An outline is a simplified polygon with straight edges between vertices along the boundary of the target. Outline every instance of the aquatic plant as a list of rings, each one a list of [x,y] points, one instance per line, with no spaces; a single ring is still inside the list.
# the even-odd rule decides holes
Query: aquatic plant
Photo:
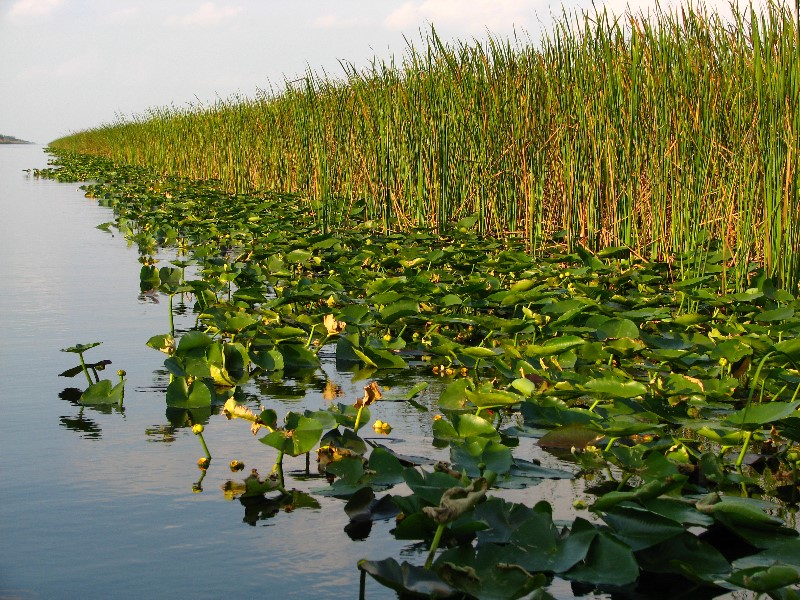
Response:
[[[110,380],[101,380],[98,374],[98,370],[103,370],[107,365],[111,364],[111,360],[104,360],[93,363],[86,363],[83,354],[90,349],[99,346],[103,342],[94,342],[87,344],[78,344],[60,350],[64,352],[78,354],[80,365],[63,371],[59,376],[68,377],[73,377],[79,373],[83,373],[89,385],[80,395],[79,402],[84,405],[116,404],[121,406],[124,400],[125,370],[116,371],[120,381],[114,385]],[[94,382],[89,374],[90,369],[94,377]]]
[[[317,451],[318,467],[328,483],[312,493],[347,499],[348,534],[364,536],[373,519],[396,518],[393,536],[423,544],[427,551],[416,565],[392,559],[360,561],[362,571],[401,593],[510,598],[532,593],[544,598],[554,577],[604,589],[648,590],[663,577],[708,597],[736,588],[790,597],[800,580],[798,533],[792,516],[799,499],[797,455],[800,444],[800,300],[757,264],[749,265],[745,290],[723,275],[729,258],[721,244],[708,237],[696,272],[674,268],[691,257],[662,262],[645,260],[625,246],[594,251],[553,240],[546,254],[531,256],[521,238],[491,239],[464,225],[435,231],[385,232],[381,223],[365,222],[324,234],[315,218],[285,195],[232,196],[205,183],[155,175],[145,170],[118,165],[111,180],[108,161],[61,154],[62,171],[88,175],[97,182],[84,187],[115,210],[116,226],[132,240],[137,230],[178,232],[198,265],[198,280],[185,282],[194,292],[197,328],[153,337],[147,344],[166,353],[168,410],[179,410],[178,427],[198,423],[190,414],[216,406],[269,432],[261,440],[277,452],[272,477],[231,482],[224,493],[247,500],[248,519],[269,518],[292,491],[282,458]],[[324,411],[289,411],[281,425],[269,393],[243,394],[242,387],[320,365],[318,345],[367,381],[362,399],[331,403]],[[403,456],[362,437],[366,425],[390,402],[409,402],[430,425],[435,445],[449,453],[444,463]],[[502,499],[503,489],[526,489],[547,478],[582,478],[588,500],[575,502],[571,523],[555,522],[546,501],[531,506]],[[403,370],[429,378],[415,387],[385,392],[380,380]],[[549,468],[530,455],[524,440],[565,457],[564,468]],[[416,394],[436,382],[432,405],[416,402]],[[401,482],[410,492],[405,497],[388,491]],[[459,510],[446,514],[450,501],[458,501]]]
[[[778,2],[758,13],[753,6],[734,7],[730,21],[693,4],[648,14],[566,13],[535,44],[523,38],[444,43],[433,29],[397,62],[375,61],[365,70],[345,64],[340,79],[308,72],[305,77],[251,100],[236,98],[207,107],[157,109],[54,141],[54,147],[108,157],[117,162],[196,179],[219,180],[230,193],[266,190],[295,193],[303,211],[313,214],[318,228],[327,232],[361,221],[376,221],[384,232],[422,227],[443,230],[467,216],[482,234],[522,236],[529,250],[540,252],[556,233],[574,250],[582,244],[593,250],[623,245],[647,260],[673,260],[676,271],[701,275],[708,265],[746,290],[748,264],[755,260],[792,290],[798,282],[798,193],[796,161],[800,131],[799,24],[789,5]],[[704,250],[709,236],[719,241],[725,262],[708,261]]]

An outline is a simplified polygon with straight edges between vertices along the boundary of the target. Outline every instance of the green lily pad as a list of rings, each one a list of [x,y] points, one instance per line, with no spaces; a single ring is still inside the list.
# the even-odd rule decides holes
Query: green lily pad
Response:
[[[635,339],[639,337],[639,329],[635,323],[629,319],[619,318],[613,318],[606,321],[598,327],[595,334],[598,339],[602,341],[610,339],[630,338]]]
[[[434,572],[411,564],[405,561],[400,565],[393,557],[378,561],[372,561],[363,559],[358,562],[358,568],[367,573],[383,585],[401,594],[412,594],[424,597],[447,598],[455,597],[461,593],[444,582]]]
[[[80,399],[81,404],[88,405],[117,404],[122,402],[124,391],[124,380],[115,385],[109,380],[102,380],[91,385],[81,394]]]
[[[772,402],[753,405],[748,406],[728,416],[725,421],[730,425],[737,426],[747,429],[761,428],[765,425],[792,416],[797,416],[797,410],[800,405],[800,401],[790,402],[781,402],[775,401]]]
[[[75,353],[81,353],[85,352],[90,349],[102,344],[102,342],[93,342],[95,343],[81,344],[77,344],[73,346],[66,348],[61,349],[62,352]]]

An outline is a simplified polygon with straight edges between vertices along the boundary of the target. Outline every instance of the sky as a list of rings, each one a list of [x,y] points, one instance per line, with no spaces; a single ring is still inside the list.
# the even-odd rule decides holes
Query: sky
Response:
[[[432,24],[444,40],[485,40],[489,34],[503,38],[515,36],[534,44],[564,11],[594,10],[592,0],[441,0],[198,0],[0,0],[0,133],[43,144],[65,135],[143,113],[152,108],[203,106],[238,97],[255,97],[261,89],[279,92],[287,81],[300,77],[309,69],[336,78],[343,73],[340,60],[365,69],[373,58],[401,57],[410,42],[418,45]],[[657,0],[595,0],[595,7],[606,7],[615,14],[648,12]],[[725,13],[726,0],[708,0],[707,8]],[[679,0],[661,0],[661,8],[675,5]]]

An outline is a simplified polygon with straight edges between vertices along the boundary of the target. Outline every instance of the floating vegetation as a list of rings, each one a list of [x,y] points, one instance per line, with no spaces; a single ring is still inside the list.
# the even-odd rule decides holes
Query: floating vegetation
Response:
[[[553,243],[545,255],[531,257],[522,238],[492,239],[476,235],[472,215],[448,228],[393,232],[370,220],[323,234],[315,215],[289,194],[230,195],[209,183],[173,178],[87,156],[59,153],[58,168],[38,175],[94,180],[84,186],[87,196],[114,210],[114,227],[145,256],[142,280],[163,294],[188,293],[193,298],[197,327],[178,336],[174,330],[153,336],[147,345],[164,353],[170,380],[164,399],[178,426],[192,426],[206,449],[201,423],[215,406],[276,453],[272,473],[226,482],[223,494],[244,504],[247,523],[318,504],[313,497],[291,489],[292,479],[283,472],[283,456],[317,456],[317,469],[327,479],[314,493],[345,499],[346,532],[355,539],[368,535],[373,520],[395,518],[394,536],[429,548],[419,565],[390,558],[360,560],[360,570],[398,592],[434,597],[548,598],[553,578],[621,594],[654,594],[664,585],[706,598],[740,588],[781,598],[796,598],[800,581],[800,546],[796,518],[800,492],[800,301],[756,264],[749,264],[744,290],[724,275],[732,260],[726,248],[707,234],[702,248],[661,262],[646,261],[624,246],[594,251]],[[357,368],[365,392],[353,399],[320,381],[320,393],[328,393],[324,410],[278,413],[265,396],[247,400],[241,389],[247,382],[319,368],[321,348]],[[402,456],[360,434],[363,430],[389,431],[380,413],[387,402],[407,402],[417,418],[429,420],[436,448],[450,448],[447,462]],[[549,502],[525,504],[502,499],[502,492],[560,478],[583,478],[594,501],[575,500],[571,522],[555,521]],[[428,386],[424,381],[407,390],[382,390],[376,377],[403,370],[425,373],[441,387],[434,415],[414,398]],[[186,280],[170,268],[156,270],[152,250],[165,245],[186,249],[200,276]],[[523,438],[566,457],[573,469],[552,469],[526,455]],[[408,495],[386,492],[402,482]],[[212,468],[207,450],[200,469]],[[203,471],[194,491],[202,491]]]

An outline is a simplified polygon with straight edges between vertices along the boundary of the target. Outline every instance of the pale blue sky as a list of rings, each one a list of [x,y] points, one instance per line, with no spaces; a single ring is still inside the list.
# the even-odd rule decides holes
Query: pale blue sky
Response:
[[[0,0],[0,133],[44,143],[71,132],[113,121],[116,115],[139,114],[153,107],[207,103],[236,96],[254,96],[258,89],[281,88],[284,80],[302,75],[307,67],[340,76],[339,59],[364,67],[373,56],[403,55],[406,37],[416,43],[431,22],[444,39],[485,39],[487,32],[504,37],[525,32],[534,43],[541,31],[550,29],[552,14],[561,15],[562,1],[534,0],[339,0],[335,1],[273,0]],[[591,0],[563,0],[565,9],[591,8]],[[633,0],[629,7],[636,12],[653,7],[655,0]],[[608,0],[609,9],[618,14],[629,4],[623,0]],[[713,6],[727,7],[725,0],[713,0]]]

